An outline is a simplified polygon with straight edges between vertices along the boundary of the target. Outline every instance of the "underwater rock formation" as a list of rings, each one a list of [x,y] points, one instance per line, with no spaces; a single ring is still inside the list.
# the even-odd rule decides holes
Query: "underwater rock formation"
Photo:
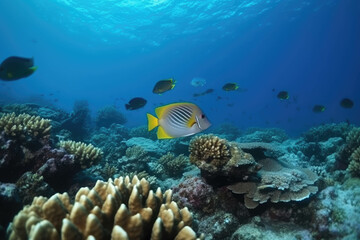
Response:
[[[120,124],[122,125],[126,123],[127,121],[126,117],[119,111],[114,107],[112,106],[105,106],[97,112],[96,121],[95,119],[96,127],[98,128],[105,127],[107,128],[111,126],[111,124]]]
[[[325,124],[311,128],[303,134],[303,137],[306,142],[322,142],[326,141],[330,138],[339,137],[345,139],[348,133],[352,130],[353,126],[348,124],[349,123],[341,123],[335,124],[337,123],[332,123],[330,124]]]
[[[86,239],[90,237],[100,240],[109,238],[116,239],[183,239],[191,240],[199,239],[191,228],[192,222],[192,215],[186,208],[180,209],[172,199],[172,190],[167,190],[163,194],[159,187],[155,194],[149,187],[149,183],[144,179],[139,180],[136,176],[132,180],[123,177],[106,182],[98,181],[93,189],[81,188],[76,195],[73,205],[67,193],[54,195],[50,198],[38,197],[34,198],[32,205],[25,206],[14,218],[11,228],[10,240],[17,239],[36,239],[40,237],[44,239]]]

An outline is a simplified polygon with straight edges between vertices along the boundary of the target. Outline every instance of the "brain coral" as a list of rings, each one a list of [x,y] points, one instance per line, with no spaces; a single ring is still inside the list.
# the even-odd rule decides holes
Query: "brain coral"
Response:
[[[132,179],[122,177],[106,182],[98,181],[93,189],[81,188],[76,195],[74,204],[72,204],[67,193],[54,195],[49,199],[42,197],[35,197],[32,204],[27,206],[15,216],[11,228],[10,240],[20,239],[124,239],[136,240],[145,239],[167,239],[186,240],[199,239],[191,228],[192,216],[187,208],[179,209],[176,203],[172,201],[172,191],[168,190],[163,194],[159,187],[155,193],[150,189],[149,184],[145,179],[139,180],[136,176]]]

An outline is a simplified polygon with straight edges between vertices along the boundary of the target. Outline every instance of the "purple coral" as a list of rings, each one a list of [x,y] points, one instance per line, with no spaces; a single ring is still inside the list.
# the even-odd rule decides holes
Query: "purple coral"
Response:
[[[173,189],[174,197],[181,206],[185,206],[199,210],[206,211],[204,212],[209,212],[213,211],[214,207],[215,199],[214,200],[215,193],[212,187],[206,183],[203,178],[195,177],[190,177]]]

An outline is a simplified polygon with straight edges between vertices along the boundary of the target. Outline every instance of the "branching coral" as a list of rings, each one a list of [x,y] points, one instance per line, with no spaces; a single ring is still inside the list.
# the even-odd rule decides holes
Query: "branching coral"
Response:
[[[159,159],[158,163],[163,166],[163,169],[168,176],[175,176],[173,177],[181,176],[189,162],[187,157],[183,154],[176,156],[173,153],[169,152],[168,153],[164,155]]]
[[[125,172],[127,172],[142,171],[147,170],[147,163],[149,162],[150,158],[147,151],[145,151],[142,147],[138,146],[134,146],[126,148],[125,156],[118,160],[121,165],[121,170]]]
[[[34,198],[32,205],[26,207],[15,216],[12,226],[10,240],[17,239],[99,239],[175,239],[197,239],[195,232],[191,228],[192,216],[187,208],[179,209],[176,203],[172,201],[172,191],[168,190],[163,194],[159,187],[155,193],[149,188],[149,183],[144,179],[139,180],[136,176],[131,180],[123,177],[106,182],[98,181],[93,189],[81,188],[76,195],[73,205],[67,193],[54,195],[49,199],[42,197]]]
[[[100,161],[102,157],[103,153],[100,149],[95,147],[91,144],[86,144],[81,142],[69,141],[60,141],[60,144],[59,142],[60,147],[66,149],[64,150],[71,154],[75,155],[75,160],[79,162],[82,169],[83,168],[84,169]]]
[[[26,137],[43,138],[49,139],[51,127],[50,120],[42,118],[38,116],[34,116],[27,114],[23,114],[17,115],[14,113],[4,114],[0,119],[0,131],[4,131],[4,132],[8,137],[18,139],[25,139]]]

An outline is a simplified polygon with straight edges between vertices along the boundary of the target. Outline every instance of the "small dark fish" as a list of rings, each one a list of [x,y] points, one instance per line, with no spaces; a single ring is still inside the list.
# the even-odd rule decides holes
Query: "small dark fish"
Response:
[[[326,111],[325,110],[325,106],[321,105],[315,105],[312,110],[313,112],[318,113]]]
[[[232,107],[234,106],[234,103],[228,103],[227,106]]]
[[[221,96],[217,96],[216,100],[221,100],[223,98]]]
[[[274,89],[273,87],[272,92],[275,92],[275,88]]]
[[[52,101],[57,102],[58,102],[58,99],[55,99]]]
[[[153,89],[153,93],[157,94],[161,94],[167,91],[172,90],[175,86],[176,81],[172,78],[164,80],[162,80],[158,81],[155,85]]]
[[[289,95],[287,91],[280,91],[277,96],[277,98],[282,99],[280,100],[285,100],[289,99]]]
[[[239,87],[237,83],[227,83],[221,88],[225,91],[234,91],[238,89]]]
[[[354,102],[350,99],[348,98],[344,98],[340,101],[340,105],[344,108],[352,108],[354,106]]]
[[[214,92],[214,89],[207,89],[207,90],[201,93],[196,93],[192,95],[195,97],[201,96]]]
[[[17,80],[18,79],[27,77],[31,75],[37,68],[38,67],[34,66],[34,62],[33,58],[26,58],[11,56],[13,57],[9,57],[2,62],[0,66],[0,79],[7,81]]]
[[[136,98],[131,99],[128,104],[125,104],[126,111],[127,110],[135,110],[141,108],[145,106],[147,102],[147,100],[144,100],[146,99],[140,97],[136,97]]]

